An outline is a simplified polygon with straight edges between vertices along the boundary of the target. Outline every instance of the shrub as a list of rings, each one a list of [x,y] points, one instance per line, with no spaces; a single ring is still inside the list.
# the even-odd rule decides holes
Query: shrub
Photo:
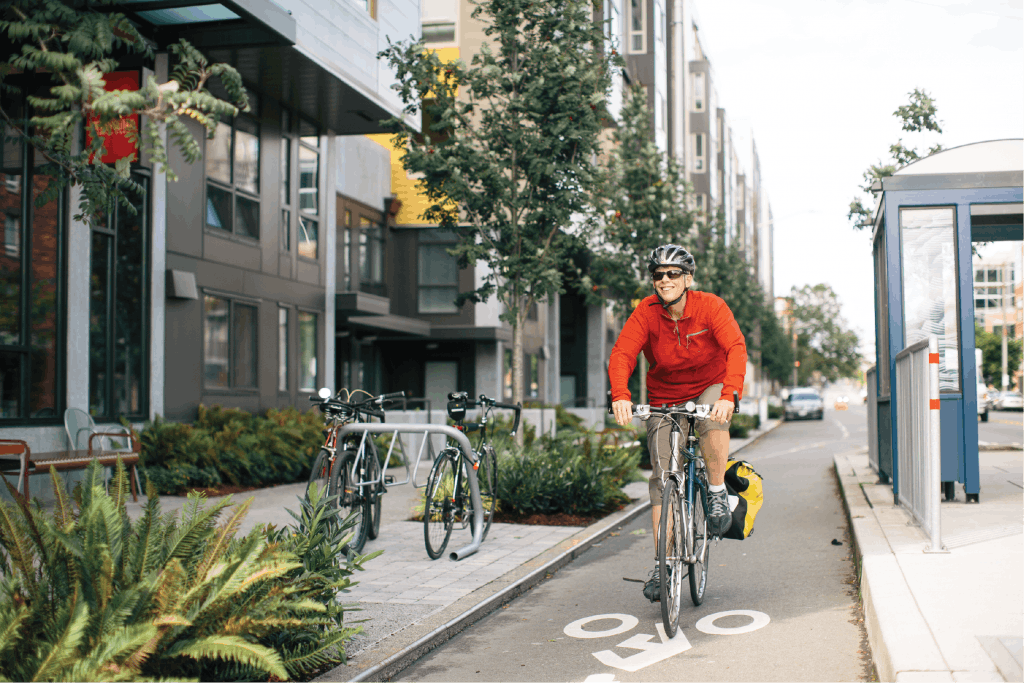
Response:
[[[322,416],[313,409],[303,414],[293,408],[269,410],[265,416],[254,416],[242,410],[200,406],[196,422],[191,425],[166,422],[158,416],[138,435],[142,450],[139,466],[160,494],[177,494],[195,487],[210,487],[225,483],[240,486],[260,486],[298,481],[308,476],[309,468],[321,442],[323,426]]]
[[[588,432],[576,432],[568,436],[543,437],[520,452],[510,446],[500,453],[497,475],[498,500],[503,513],[520,516],[564,513],[582,516],[592,516],[609,511],[629,501],[620,488],[635,475],[636,448],[619,448],[595,438]]]
[[[736,438],[747,438],[750,429],[758,429],[760,421],[758,415],[737,414],[733,415],[730,427],[730,436]]]
[[[784,415],[784,406],[777,406],[769,404],[768,409],[768,419],[782,419]]]
[[[344,525],[337,522],[337,514],[314,486],[304,499],[298,528],[282,532],[260,527],[242,538],[234,537],[252,499],[231,509],[221,526],[214,526],[229,504],[230,497],[206,509],[202,495],[192,494],[179,522],[176,514],[162,515],[153,487],[141,518],[133,522],[126,513],[128,479],[120,463],[109,494],[103,488],[103,469],[93,462],[70,497],[61,478],[51,469],[55,503],[50,513],[32,505],[7,482],[17,506],[0,501],[0,675],[9,680],[136,680],[140,678],[226,680],[283,679],[308,676],[327,665],[344,662],[344,642],[359,629],[341,628],[343,608],[336,605],[336,594],[351,585],[348,577],[366,558],[349,559],[339,567]]]

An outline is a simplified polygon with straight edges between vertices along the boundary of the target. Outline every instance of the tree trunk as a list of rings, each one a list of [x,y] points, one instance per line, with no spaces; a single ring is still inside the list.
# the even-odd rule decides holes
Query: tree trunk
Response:
[[[526,301],[519,299],[517,312],[514,318],[512,333],[513,338],[512,349],[512,404],[522,404],[524,396],[523,338],[523,332],[525,313],[523,305]],[[521,424],[519,429],[515,436],[515,443],[522,448],[524,442],[523,435],[525,425]]]

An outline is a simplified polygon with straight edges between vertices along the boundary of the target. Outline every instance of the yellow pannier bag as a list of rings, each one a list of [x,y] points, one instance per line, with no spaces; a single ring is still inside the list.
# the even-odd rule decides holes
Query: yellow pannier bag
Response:
[[[763,479],[752,467],[748,462],[730,460],[727,464],[725,479],[733,522],[731,528],[724,534],[724,538],[742,540],[753,533],[755,518],[763,503]]]

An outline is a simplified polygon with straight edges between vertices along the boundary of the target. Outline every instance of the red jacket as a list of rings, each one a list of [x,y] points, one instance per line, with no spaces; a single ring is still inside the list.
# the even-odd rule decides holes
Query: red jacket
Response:
[[[655,294],[642,300],[625,324],[611,353],[609,368],[612,401],[632,399],[626,384],[637,363],[637,353],[643,352],[650,366],[647,376],[647,386],[650,404],[672,405],[696,398],[708,387],[717,383],[723,383],[721,398],[732,400],[733,390],[742,395],[747,356],[744,338],[727,304],[719,296],[699,291],[688,291],[682,319],[674,322]]]

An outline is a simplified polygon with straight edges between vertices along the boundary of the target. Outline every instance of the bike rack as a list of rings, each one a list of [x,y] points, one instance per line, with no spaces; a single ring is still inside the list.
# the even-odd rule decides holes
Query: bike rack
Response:
[[[357,423],[349,423],[340,429],[338,436],[339,440],[351,433],[360,432],[377,434],[386,433],[429,433],[442,434],[454,440],[460,447],[470,463],[475,464],[478,460],[466,435],[453,427],[445,425],[378,423]],[[473,539],[470,544],[449,554],[449,559],[453,561],[461,560],[477,552],[482,542],[484,525],[482,504],[477,476],[476,468],[468,467],[471,499],[473,507],[474,523]]]

